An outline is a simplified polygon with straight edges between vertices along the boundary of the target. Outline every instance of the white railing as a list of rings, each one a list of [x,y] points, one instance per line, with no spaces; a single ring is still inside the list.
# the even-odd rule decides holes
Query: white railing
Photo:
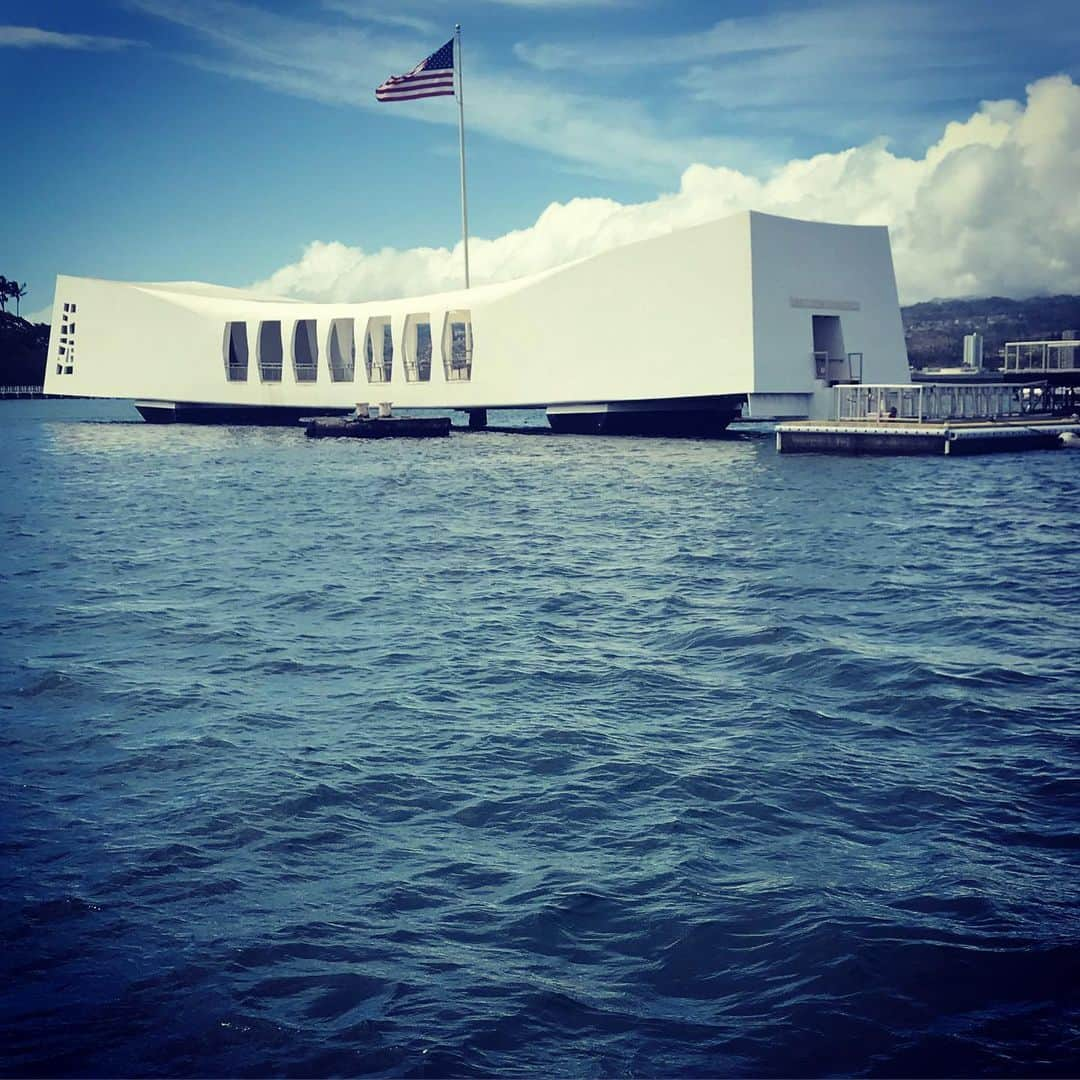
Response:
[[[832,355],[826,350],[817,350],[812,353],[813,370],[815,379],[831,383],[844,382],[860,382],[862,377],[863,355],[860,351],[837,356]]]
[[[961,384],[926,383],[916,384],[843,385],[834,387],[836,397],[836,420],[868,420],[933,421],[957,419],[971,420],[1023,415],[1040,410],[1042,399],[1042,387],[1011,384]]]
[[[1007,342],[1004,347],[1004,370],[1020,372],[1080,371],[1080,340],[1047,340],[1045,341]]]

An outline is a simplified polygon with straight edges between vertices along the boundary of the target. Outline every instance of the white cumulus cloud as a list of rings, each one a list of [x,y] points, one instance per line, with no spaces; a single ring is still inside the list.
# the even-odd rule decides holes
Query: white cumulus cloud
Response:
[[[684,170],[678,190],[637,205],[593,198],[551,204],[532,225],[493,239],[471,238],[470,259],[474,284],[511,279],[622,244],[749,209],[814,220],[890,226],[900,292],[905,303],[933,297],[999,294],[1016,296],[1080,290],[1080,88],[1066,75],[1042,79],[1027,87],[1027,100],[986,102],[966,121],[949,123],[939,139],[918,159],[895,156],[883,141],[789,162],[761,178],[732,169],[694,163]],[[255,287],[300,298],[345,301],[417,295],[461,286],[461,249],[419,248],[370,252],[336,242],[311,242],[298,261],[280,269]]]

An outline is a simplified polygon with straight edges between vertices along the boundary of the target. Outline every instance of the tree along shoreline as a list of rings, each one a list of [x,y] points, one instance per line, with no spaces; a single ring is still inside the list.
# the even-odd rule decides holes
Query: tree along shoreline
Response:
[[[14,300],[16,305],[16,316],[20,315],[20,308],[21,300],[25,298],[28,292],[26,283],[21,284],[16,281],[10,281],[0,274],[0,312],[6,312],[8,300]]]
[[[12,386],[43,385],[50,332],[50,326],[45,323],[32,323],[25,319],[6,311],[0,311],[0,386]]]

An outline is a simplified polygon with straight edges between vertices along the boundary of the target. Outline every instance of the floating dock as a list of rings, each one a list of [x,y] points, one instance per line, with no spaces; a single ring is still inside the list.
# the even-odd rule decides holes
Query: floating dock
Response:
[[[404,417],[384,416],[359,418],[355,417],[314,417],[307,421],[305,432],[308,438],[340,437],[365,439],[446,437],[450,434],[451,422],[449,417]]]
[[[995,452],[1059,448],[1073,441],[1061,437],[1070,434],[1080,439],[1080,421],[1047,418],[994,420],[924,421],[886,418],[791,422],[780,423],[776,429],[776,446],[779,453],[820,453],[898,455],[953,455]]]
[[[779,453],[812,453],[902,455],[953,455],[1037,449],[1053,449],[1080,442],[1080,415],[1056,416],[1047,412],[1043,404],[1047,401],[1046,384],[964,383],[850,384],[834,386],[833,418],[784,422],[776,426],[776,446]]]

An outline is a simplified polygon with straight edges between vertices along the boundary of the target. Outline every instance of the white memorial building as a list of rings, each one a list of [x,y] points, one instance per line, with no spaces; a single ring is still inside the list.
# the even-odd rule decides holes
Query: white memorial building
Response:
[[[756,418],[824,416],[832,404],[831,386],[845,382],[906,383],[909,373],[887,228],[804,222],[749,211],[727,218],[621,247],[523,279],[434,295],[350,303],[314,303],[253,295],[240,290],[195,283],[126,283],[62,276],[57,279],[45,388],[47,394],[133,399],[146,420],[243,423],[291,422],[304,415],[350,410],[359,402],[390,402],[395,409],[465,410],[479,426],[488,408],[546,408],[553,428],[590,432],[712,432],[740,414]]]

